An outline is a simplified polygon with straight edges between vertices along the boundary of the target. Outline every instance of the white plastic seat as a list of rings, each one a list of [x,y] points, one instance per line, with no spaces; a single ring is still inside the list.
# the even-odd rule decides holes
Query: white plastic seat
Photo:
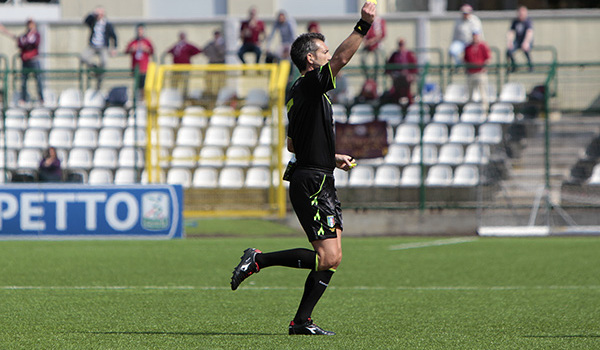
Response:
[[[421,99],[424,103],[433,104],[437,104],[441,102],[442,98],[442,93],[439,84],[432,82],[426,82],[423,87],[421,94]]]
[[[251,127],[258,128],[262,127],[264,124],[264,117],[260,114],[255,114],[240,112],[240,116],[238,117],[237,124],[239,126],[247,126]],[[243,108],[251,107],[253,106],[247,106]]]
[[[271,162],[271,159],[273,155],[271,150],[271,146],[261,145],[256,147],[252,153],[252,160],[251,162],[252,166],[269,166]]]
[[[192,187],[199,188],[216,188],[218,185],[218,172],[215,168],[209,167],[198,167],[194,172],[192,182]]]
[[[380,187],[397,187],[400,183],[401,173],[399,168],[395,166],[389,165],[382,165],[376,168],[374,181],[374,185]]]
[[[93,165],[93,155],[91,150],[87,148],[72,148],[69,153],[67,164],[68,169],[82,169],[89,170]]]
[[[425,144],[423,147],[423,164],[428,165],[432,165],[437,163],[438,156],[437,151],[437,147],[432,144]],[[421,164],[421,148],[418,144],[413,150],[411,160],[411,164]]]
[[[413,145],[420,143],[421,133],[419,125],[410,123],[404,123],[399,125],[395,133],[394,142],[398,144]]]
[[[205,146],[211,146],[228,147],[230,140],[230,133],[228,128],[223,126],[209,126],[206,130],[205,134],[204,143]]]
[[[226,150],[226,155],[225,166],[231,166],[246,167],[250,165],[251,152],[248,147],[242,146],[231,146]]]
[[[61,92],[58,101],[58,106],[62,108],[71,108],[78,109],[82,107],[82,100],[81,93],[78,89],[72,88],[67,88]]]
[[[133,127],[140,127],[145,128],[147,125],[147,111],[145,108],[141,107],[138,105],[135,109],[131,109],[127,118],[127,125]]]
[[[52,110],[42,107],[37,107],[30,110],[29,114],[30,119],[32,116],[33,118],[40,117],[45,117],[52,118]]]
[[[501,112],[503,113],[514,112],[514,108],[512,104],[510,103],[500,102],[498,102],[491,105],[490,112]]]
[[[333,104],[332,107],[333,119],[337,122],[342,123],[346,123],[347,121],[347,110],[345,106],[340,104]]]
[[[104,185],[113,184],[113,175],[110,169],[103,168],[94,168],[89,172],[88,179],[88,185]]]
[[[102,127],[102,113],[100,109],[94,108],[84,108],[79,111],[79,116],[77,119],[77,126],[80,127],[99,129]],[[58,124],[67,126],[71,124],[71,117],[65,116],[63,120]],[[55,126],[57,126],[57,117],[55,113],[54,123],[55,121]],[[72,118],[75,119],[74,115]],[[72,127],[75,128],[75,126]]]
[[[13,170],[17,168],[17,151],[15,150],[7,149],[6,152],[6,157],[4,151],[4,150],[0,148],[0,169],[3,169],[5,165],[5,156],[6,158],[6,168],[9,170]]]
[[[220,188],[237,189],[242,188],[244,184],[244,179],[243,170],[238,167],[225,167],[220,171],[218,183]]]
[[[449,165],[456,166],[462,163],[464,158],[464,153],[463,146],[459,144],[453,143],[449,143],[441,146],[439,151],[438,162],[440,164],[445,164]]]
[[[199,160],[198,164],[203,167],[206,166],[219,167],[223,166],[225,157],[224,153],[223,148],[214,146],[204,146],[200,151]]]
[[[50,88],[44,88],[43,91],[44,98],[44,102],[43,107],[51,109],[56,109],[58,106],[58,99],[56,91]]]
[[[156,132],[152,134],[152,143],[159,145],[160,148],[165,148],[170,149],[175,146],[175,138],[173,129],[162,127],[164,128],[159,128]]]
[[[424,129],[423,136],[423,143],[433,144],[440,145],[446,143],[448,139],[448,128],[445,124],[437,123],[431,123],[426,125]]]
[[[446,88],[443,98],[444,102],[452,103],[457,104],[463,104],[467,102],[469,98],[469,95],[467,87],[465,84],[451,83]]]
[[[468,145],[465,151],[464,162],[466,164],[476,164],[474,165],[483,164],[487,164],[489,161],[490,153],[490,149],[489,145],[474,143],[469,145]]]
[[[97,148],[98,144],[98,133],[96,129],[86,128],[79,128],[75,130],[73,141],[73,147]]]
[[[52,127],[52,119],[50,115],[48,110],[44,110],[49,113],[40,113],[41,110],[38,109],[36,113],[31,112],[28,121],[28,128],[36,128],[48,130]]]
[[[393,165],[404,166],[410,164],[411,156],[410,149],[407,145],[395,144],[391,144],[388,149],[388,151],[384,158],[384,163],[389,165]]]
[[[334,168],[334,172],[335,188],[343,188],[348,186],[349,174],[348,172],[338,168]]]
[[[263,110],[261,107],[253,105],[246,105],[241,108],[240,109],[240,115],[263,116]]]
[[[183,95],[176,89],[170,88],[166,88],[161,91],[159,98],[159,108],[168,108],[179,109],[183,107],[184,99]]]
[[[517,103],[521,103],[526,101],[526,91],[525,87],[522,83],[512,82],[508,82],[502,86],[501,91],[499,98],[499,102]]]
[[[374,179],[374,171],[373,167],[367,166],[363,166],[361,165],[350,170],[349,175],[348,186],[353,187],[369,187],[373,185]]]
[[[167,173],[167,177],[166,182],[169,184],[173,184],[180,185],[184,188],[190,188],[192,184],[192,174],[190,170],[185,168],[171,168]]]
[[[158,183],[164,183],[166,179],[166,173],[162,170],[154,170],[154,169],[149,173],[148,173],[145,168],[142,172],[141,177],[141,184]]]
[[[481,143],[488,144],[496,145],[501,143],[503,138],[503,134],[501,125],[497,124],[487,123],[483,124],[479,127],[477,141]]]
[[[466,164],[462,164],[457,167],[454,172],[454,177],[452,183],[453,186],[462,187],[470,186],[474,186],[478,185],[480,180],[479,174],[479,170],[476,165]]]
[[[197,161],[197,154],[194,148],[190,147],[180,146],[176,146],[171,153],[172,158],[171,162],[171,166],[174,167],[192,168],[196,167]]]
[[[69,149],[72,147],[73,137],[73,133],[72,129],[66,128],[53,128],[50,132],[48,137],[48,141],[49,145],[56,148]]]
[[[357,104],[351,107],[349,116],[347,122],[351,124],[357,124],[370,122],[375,119],[374,111],[372,106],[368,104]]]
[[[218,126],[232,128],[236,123],[235,111],[232,107],[226,106],[218,106],[213,109],[212,114],[209,121],[209,126]]]
[[[452,168],[448,165],[442,165],[438,164],[431,167],[428,172],[425,181],[425,186],[436,186],[434,187],[441,186],[439,187],[446,186],[450,186],[452,183],[453,175]]]
[[[256,128],[249,126],[243,126],[237,125],[233,130],[231,138],[231,145],[237,146],[241,146],[254,147],[257,143],[257,137]]]
[[[139,127],[137,128],[130,126],[125,129],[123,136],[123,146],[132,146],[145,147],[147,144],[147,129]]]
[[[39,166],[42,159],[42,150],[35,148],[24,148],[18,152],[17,166],[19,170],[38,170]]]
[[[267,108],[269,104],[269,96],[267,91],[261,88],[253,88],[248,91],[244,104],[246,106],[257,106],[263,108]]]
[[[100,130],[98,137],[98,146],[103,147],[121,148],[123,145],[123,134],[122,129],[118,128],[109,127],[105,127]]]
[[[273,133],[274,131],[272,127],[267,125],[262,128],[260,132],[259,140],[258,141],[259,145],[271,145],[273,140]]]
[[[118,162],[118,167],[130,167],[134,168],[135,167],[140,168],[144,167],[145,163],[145,157],[144,153],[141,148],[128,147],[124,147],[119,151]]]
[[[507,103],[496,103],[492,105],[490,110],[490,114],[487,121],[492,122],[509,124],[515,121],[515,117],[514,111],[512,105]]]
[[[421,165],[410,165],[402,169],[402,175],[400,181],[400,187],[415,187],[421,185]]]
[[[24,134],[23,141],[23,147],[28,148],[33,148],[44,149],[48,148],[48,134],[46,129],[31,128],[33,129],[27,129]]]
[[[181,126],[194,127],[204,129],[208,124],[208,115],[204,107],[200,106],[189,106],[184,109],[183,115],[181,121]]]
[[[117,168],[118,164],[118,157],[117,150],[113,148],[109,148],[99,147],[94,151],[93,164],[93,168],[106,168],[113,169]]]
[[[26,111],[21,109],[15,108],[9,108],[5,113],[5,118],[4,125],[6,129],[17,129],[22,130],[26,129],[28,125],[27,120],[27,115]]]
[[[402,122],[403,114],[401,106],[397,104],[392,103],[388,103],[381,106],[378,114],[377,119],[381,121],[385,121],[394,128]]]
[[[436,107],[433,117],[433,122],[439,123],[450,124],[454,124],[458,123],[459,119],[458,108],[455,104],[447,103],[442,103]]]
[[[470,102],[465,105],[462,112],[460,116],[460,122],[463,123],[475,124],[478,125],[486,122],[487,118],[486,114],[487,114],[482,105],[478,103]]]
[[[488,84],[486,88],[487,98],[488,102],[490,103],[494,103],[497,99],[497,93],[496,86],[493,84]],[[476,89],[473,93],[473,101],[476,102],[480,102],[482,101],[481,96],[479,89]]]
[[[23,133],[21,129],[7,129],[4,131],[0,132],[0,147],[4,147],[4,138],[6,138],[6,149],[21,149],[23,146]]]
[[[104,111],[104,115],[102,119],[102,127],[110,127],[123,129],[128,125],[127,116],[127,112],[121,107],[113,106],[108,108]]]
[[[222,106],[228,104],[234,99],[236,98],[237,94],[237,87],[225,86],[221,87],[217,95],[216,101],[216,105],[218,106]]]
[[[156,122],[159,127],[166,127],[174,129],[178,128],[180,123],[180,119],[177,114],[177,110],[168,108],[159,109]]]
[[[83,107],[87,107],[98,108],[103,109],[106,103],[106,97],[103,92],[95,89],[87,89],[84,93],[83,103]]]
[[[176,141],[175,142],[176,146],[200,147],[202,143],[202,134],[200,129],[195,127],[180,127],[177,133]]]
[[[475,141],[475,127],[471,124],[464,123],[460,123],[455,125],[451,128],[449,137],[448,142],[451,143],[455,143],[464,145],[469,144]]]
[[[137,183],[137,176],[136,172],[134,168],[130,168],[122,167],[124,168],[119,168],[115,171],[114,180],[114,184],[116,185],[129,184],[133,184]]]
[[[245,188],[268,188],[271,183],[271,173],[267,167],[252,167],[247,170],[245,181]]]
[[[425,125],[431,121],[430,109],[428,105],[423,105],[421,109],[421,104],[413,104],[408,107],[406,115],[404,119],[404,123],[420,124],[421,120],[421,113],[423,114],[422,118]]]

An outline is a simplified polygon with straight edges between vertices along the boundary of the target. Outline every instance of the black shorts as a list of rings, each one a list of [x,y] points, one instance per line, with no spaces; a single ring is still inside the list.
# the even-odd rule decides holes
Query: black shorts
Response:
[[[319,240],[337,237],[336,227],[343,228],[341,205],[337,197],[333,174],[316,170],[303,168],[298,167],[294,172],[290,180],[289,194],[291,203],[300,223],[308,237],[309,241]]]

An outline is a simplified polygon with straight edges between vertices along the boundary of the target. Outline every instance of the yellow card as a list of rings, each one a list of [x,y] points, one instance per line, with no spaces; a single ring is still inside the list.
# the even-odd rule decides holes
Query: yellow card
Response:
[[[377,4],[377,0],[367,0],[367,2],[371,2],[375,4],[376,6]]]

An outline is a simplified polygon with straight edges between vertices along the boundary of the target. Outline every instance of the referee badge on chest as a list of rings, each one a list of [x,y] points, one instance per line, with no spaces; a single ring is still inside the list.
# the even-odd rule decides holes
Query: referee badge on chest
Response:
[[[327,224],[331,231],[332,230],[333,232],[336,223],[335,222],[335,217],[332,215],[328,216],[327,217]]]

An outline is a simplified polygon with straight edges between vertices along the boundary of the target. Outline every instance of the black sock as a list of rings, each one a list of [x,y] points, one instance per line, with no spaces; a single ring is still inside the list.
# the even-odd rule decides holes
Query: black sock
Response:
[[[281,266],[305,269],[315,269],[316,259],[316,253],[315,251],[303,248],[297,248],[288,250],[266,253],[257,254],[255,259],[260,269],[271,266]]]
[[[325,271],[311,271],[308,276],[305,285],[304,293],[294,320],[293,320],[295,324],[302,324],[308,321],[315,306],[325,291],[334,272],[330,269]]]

